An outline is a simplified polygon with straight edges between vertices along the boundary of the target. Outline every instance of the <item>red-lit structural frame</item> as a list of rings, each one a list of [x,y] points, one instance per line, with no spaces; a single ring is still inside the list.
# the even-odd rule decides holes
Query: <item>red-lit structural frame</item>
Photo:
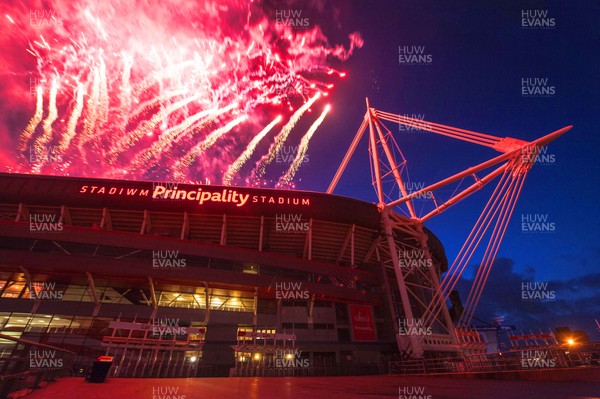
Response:
[[[368,127],[369,151],[375,191],[386,237],[380,243],[378,250],[387,253],[392,263],[384,266],[393,269],[401,299],[397,304],[401,309],[394,316],[399,319],[419,320],[422,328],[440,332],[435,335],[436,341],[427,335],[396,335],[398,346],[401,352],[415,358],[421,358],[426,350],[459,348],[459,332],[468,328],[484,288],[528,172],[534,164],[540,149],[572,128],[567,126],[531,142],[508,137],[503,138],[385,112],[371,107],[367,98],[367,112],[345,156],[327,190],[327,194],[332,194]],[[398,162],[395,155],[401,151],[392,134],[381,121],[387,121],[491,148],[502,154],[412,193],[406,190],[402,174],[407,160]],[[407,245],[396,238],[400,232],[413,234],[424,257],[431,259],[431,253],[427,244],[427,236],[423,230],[423,223],[496,180],[496,187],[469,235],[448,271],[440,280],[434,267],[406,269],[400,266],[400,253]],[[461,317],[456,327],[452,321],[447,305],[448,298],[477,249],[485,239],[485,251],[479,265]],[[473,178],[472,185],[456,191],[446,201],[436,198],[435,191],[468,178]],[[430,192],[435,208],[422,216],[416,215],[413,199]],[[398,199],[387,201],[384,191],[384,179],[392,177],[401,194]],[[401,206],[406,207],[409,217],[404,218],[391,210]]]

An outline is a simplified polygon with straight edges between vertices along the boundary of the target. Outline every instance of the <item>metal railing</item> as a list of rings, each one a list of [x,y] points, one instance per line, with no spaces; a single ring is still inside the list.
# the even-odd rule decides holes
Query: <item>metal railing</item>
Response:
[[[298,367],[250,366],[235,366],[230,369],[230,377],[276,377],[293,376],[297,377],[304,376],[341,376],[364,375],[372,375],[383,374],[385,370],[382,364],[358,364],[354,365],[340,365],[320,366]]]
[[[564,368],[584,366],[585,362],[581,355],[577,353],[566,353],[562,348],[541,348],[499,353],[477,354],[440,358],[433,358],[411,359],[389,362],[389,374],[425,374],[448,373],[479,372],[516,371]]]
[[[42,387],[49,382],[71,374],[71,369],[76,352],[50,345],[15,337],[0,333],[0,347],[2,355],[0,359],[0,398],[20,397],[34,389]]]

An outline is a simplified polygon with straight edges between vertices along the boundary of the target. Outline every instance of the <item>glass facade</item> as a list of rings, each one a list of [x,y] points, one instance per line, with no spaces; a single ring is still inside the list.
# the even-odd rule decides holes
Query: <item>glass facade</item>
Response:
[[[254,312],[254,301],[253,294],[239,291],[232,292],[220,289],[208,289],[208,299],[204,288],[199,288],[194,293],[163,290],[156,288],[157,306],[171,308],[205,309],[243,312]],[[54,282],[32,282],[32,292],[23,275],[10,279],[0,280],[0,298],[51,300],[81,302],[95,302],[89,285],[60,283]],[[151,294],[149,288],[117,288],[107,285],[96,285],[96,292],[101,303],[151,306]]]

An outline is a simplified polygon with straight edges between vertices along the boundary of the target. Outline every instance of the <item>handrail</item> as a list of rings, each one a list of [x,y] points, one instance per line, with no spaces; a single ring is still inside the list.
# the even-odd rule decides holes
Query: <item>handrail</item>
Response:
[[[4,370],[12,372],[12,374],[4,375],[0,376],[0,397],[19,397],[30,392],[44,383],[55,380],[71,373],[72,362],[78,353],[73,351],[44,343],[34,341],[23,338],[0,333],[0,340],[4,339],[22,345],[17,345],[9,344],[7,349],[10,356],[2,358],[9,363],[4,365]],[[35,353],[34,348],[44,348],[44,350],[38,350],[44,354]],[[50,352],[51,357],[46,359],[46,352]],[[56,358],[55,353],[59,353],[63,356]],[[31,360],[36,360],[33,365]],[[29,350],[29,356],[25,355]]]
[[[0,333],[0,339],[5,339],[20,343],[21,343],[34,346],[39,346],[55,350],[72,354],[76,355],[77,353],[66,349],[46,344],[40,343],[35,341],[31,341],[26,339],[13,337],[14,336],[7,335]]]
[[[15,378],[24,375],[39,373],[38,372],[37,370],[33,371],[34,370],[29,370],[24,372],[14,374],[4,375],[0,375],[0,380],[12,378]]]
[[[548,364],[530,359],[523,357],[520,350],[514,350],[498,353],[482,353],[461,355],[457,353],[455,357],[410,359],[390,361],[388,365],[391,374],[417,374],[479,372],[508,371],[555,368],[565,368],[584,365],[584,361],[579,353],[566,354],[560,347],[539,347],[540,351],[548,352]]]

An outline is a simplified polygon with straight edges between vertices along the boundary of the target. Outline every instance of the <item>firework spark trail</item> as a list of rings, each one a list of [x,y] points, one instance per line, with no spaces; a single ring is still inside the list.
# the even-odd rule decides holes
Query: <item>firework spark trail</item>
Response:
[[[223,178],[223,184],[230,185],[232,181],[235,174],[239,172],[244,163],[250,158],[259,142],[274,128],[274,126],[282,120],[282,116],[280,115],[269,124],[254,137],[248,145],[244,151],[229,167]]]
[[[96,123],[96,130],[100,130],[108,120],[109,106],[109,102],[108,85],[106,71],[106,66],[103,60],[101,58],[100,63],[100,83],[99,87],[98,110],[98,117]]]
[[[80,148],[81,148],[90,141],[95,148],[97,143],[101,140],[101,136],[95,133],[101,130],[108,121],[109,111],[109,101],[108,86],[106,70],[106,66],[102,58],[100,58],[100,65],[98,69],[98,86],[93,88],[98,91],[93,94],[98,94],[95,103],[94,115],[90,117],[90,126],[92,134],[87,134],[79,144]]]
[[[25,150],[30,139],[33,135],[37,127],[41,121],[43,116],[43,90],[41,86],[37,86],[36,93],[37,98],[36,103],[36,110],[33,116],[23,131],[20,138],[20,151],[22,152]]]
[[[132,90],[130,82],[131,74],[131,69],[133,65],[133,61],[131,57],[123,54],[123,68],[121,84],[121,94],[120,103],[122,107],[126,107],[128,109],[131,103],[131,92]]]
[[[145,149],[137,153],[130,164],[129,169],[134,170],[142,166],[152,159],[158,158],[159,156],[169,150],[177,140],[178,136],[189,131],[193,133],[196,122],[201,121],[203,124],[208,116],[212,119],[229,111],[235,108],[238,104],[232,104],[222,109],[215,108],[203,111],[191,116],[183,121],[183,122],[171,128],[170,128],[161,135],[159,141],[155,142],[148,150]]]
[[[259,160],[253,172],[253,178],[257,179],[263,176],[266,170],[266,167],[275,159],[277,154],[285,142],[291,131],[297,122],[301,117],[315,102],[320,96],[320,92],[317,92],[314,96],[295,112],[284,127],[282,129],[275,138],[274,142],[271,146],[268,153]]]
[[[283,131],[279,132],[268,156],[263,158],[261,174],[276,155],[298,120],[314,100],[315,93],[325,94],[334,87],[328,75],[335,73],[327,64],[334,59],[345,60],[354,49],[362,46],[362,39],[356,34],[350,35],[350,46],[331,45],[318,26],[299,31],[273,23],[270,6],[237,0],[209,0],[179,3],[173,0],[165,0],[168,6],[158,14],[150,3],[117,0],[107,3],[90,0],[53,0],[53,5],[61,19],[61,29],[36,30],[27,29],[27,15],[16,6],[12,7],[21,20],[7,16],[9,36],[24,36],[25,51],[35,57],[37,69],[36,80],[49,82],[56,77],[59,91],[54,97],[59,116],[44,115],[44,96],[50,88],[45,86],[38,97],[35,112],[21,134],[19,148],[21,155],[39,134],[38,143],[56,142],[64,161],[45,165],[44,173],[85,175],[90,171],[99,175],[118,177],[124,176],[152,178],[161,172],[146,161],[159,162],[171,170],[174,152],[188,155],[190,166],[196,164],[195,153],[199,151],[197,136],[210,138],[227,121],[217,116],[200,117],[199,113],[227,104],[239,103],[239,114],[251,115],[254,120],[242,128],[249,129],[275,108],[289,108],[286,119],[300,106],[302,111],[294,113]],[[255,137],[244,129],[232,137],[237,148],[244,148]],[[202,166],[216,168],[211,173],[228,169],[227,159],[202,159]],[[0,62],[11,64],[10,54],[1,52]],[[20,160],[17,169],[28,171],[33,166]],[[97,162],[103,154],[108,154],[108,165]],[[192,95],[198,95],[197,102],[181,103]],[[139,170],[130,170],[132,160]],[[203,142],[206,149],[215,143]],[[193,179],[193,172],[184,171]]]
[[[48,106],[48,113],[46,117],[42,123],[43,134],[36,139],[34,144],[36,148],[42,148],[51,140],[53,131],[52,130],[52,125],[58,117],[58,113],[56,99],[57,94],[58,90],[58,84],[56,79],[52,79],[51,88],[49,93]]]
[[[80,154],[83,150],[83,145],[88,141],[89,141],[94,133],[95,125],[96,127],[97,114],[98,100],[100,88],[100,75],[96,67],[93,71],[92,90],[85,107],[85,111],[83,127],[83,132],[77,136]]]
[[[198,144],[187,153],[195,157],[199,154],[196,152],[202,152],[209,148],[222,136],[230,131],[236,126],[247,119],[248,117],[247,115],[243,115],[230,122],[225,126],[214,131],[207,136],[203,141]]]
[[[126,151],[126,149],[132,146],[142,137],[146,134],[151,134],[155,127],[161,122],[170,114],[176,111],[199,99],[201,95],[195,95],[172,104],[167,107],[162,109],[151,118],[151,119],[141,122],[135,130],[129,133],[114,145],[113,149],[109,156],[109,161],[113,161],[119,153]]]
[[[140,105],[132,112],[128,118],[130,120],[134,120],[147,113],[152,109],[175,97],[184,95],[188,94],[189,90],[187,87],[182,89],[168,92],[161,96],[155,97],[145,102]]]
[[[132,90],[130,82],[131,74],[131,70],[133,62],[132,58],[126,55],[123,55],[123,68],[120,91],[119,94],[119,107],[117,113],[117,119],[115,122],[116,127],[113,136],[120,136],[125,132],[131,107],[132,99],[131,94]]]
[[[248,115],[243,115],[227,123],[226,125],[212,132],[201,142],[196,145],[190,150],[178,161],[174,164],[174,176],[178,179],[184,178],[185,174],[182,169],[186,169],[189,168],[196,157],[212,146],[218,139],[248,118]]]
[[[197,134],[199,130],[195,128],[202,126],[208,122],[217,118],[225,114],[226,113],[238,108],[239,104],[235,102],[223,108],[213,108],[214,112],[208,114],[206,119],[200,120],[199,119],[199,123],[195,123],[186,131],[180,131],[174,136],[173,141],[168,144],[177,143],[183,138],[186,137],[191,137]],[[212,110],[210,110],[203,112],[208,112]],[[168,147],[170,150],[171,146]]]
[[[313,135],[324,120],[327,114],[331,109],[330,105],[327,105],[322,113],[319,117],[310,127],[306,133],[302,138],[296,155],[287,172],[279,179],[278,186],[289,186],[298,170],[302,164],[310,141]]]
[[[74,107],[70,117],[69,118],[66,129],[64,133],[61,137],[58,146],[58,153],[63,154],[69,146],[71,140],[75,137],[77,124],[83,110],[84,100],[84,89],[82,84],[78,84],[75,95],[76,99]]]

